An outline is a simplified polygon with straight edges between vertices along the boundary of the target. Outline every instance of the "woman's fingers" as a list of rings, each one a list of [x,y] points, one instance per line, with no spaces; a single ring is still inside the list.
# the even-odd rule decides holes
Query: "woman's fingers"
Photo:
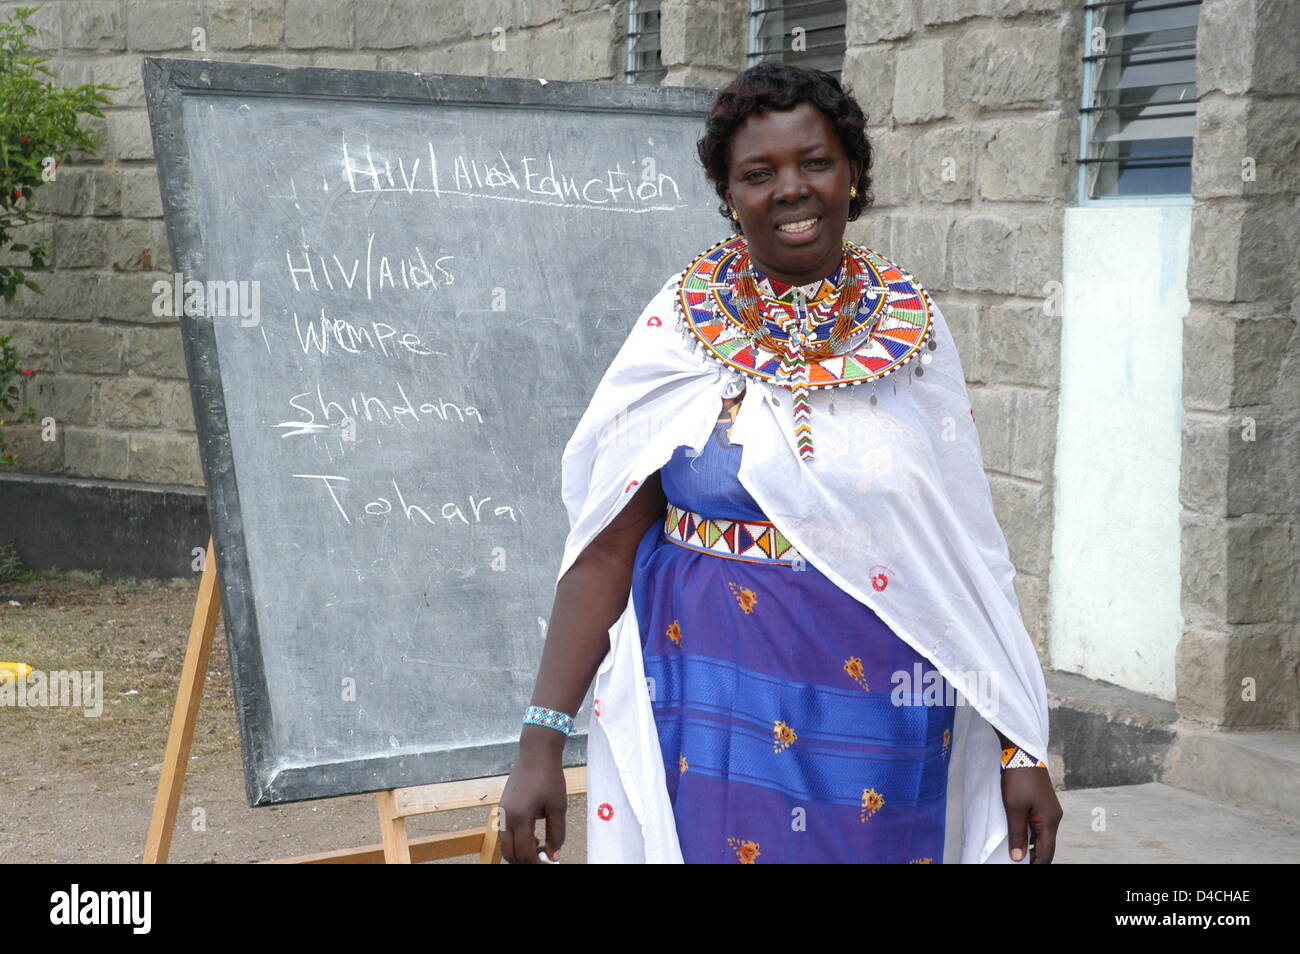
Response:
[[[511,864],[540,863],[538,857],[538,846],[534,831],[537,814],[523,812],[512,815],[507,811],[505,827],[503,834],[503,853]],[[510,852],[507,856],[505,849],[508,845]]]
[[[546,851],[552,861],[558,861],[558,853],[565,840],[565,819],[567,803],[563,793],[558,802],[548,803],[546,818]]]
[[[1028,843],[1028,814],[1026,810],[1018,806],[1012,807],[1008,806],[1006,810],[1008,825],[1008,848],[1011,858],[1018,862],[1024,858]]]
[[[1053,793],[1052,804],[1042,811],[1036,809],[1031,812],[1031,822],[1035,832],[1034,849],[1031,855],[1031,863],[1052,864],[1055,847],[1057,830],[1063,813]]]

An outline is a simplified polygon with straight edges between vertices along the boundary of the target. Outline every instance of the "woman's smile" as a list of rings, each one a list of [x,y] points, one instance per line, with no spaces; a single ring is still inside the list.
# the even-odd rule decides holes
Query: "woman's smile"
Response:
[[[801,245],[814,240],[819,233],[822,220],[822,216],[815,216],[805,218],[786,224],[776,225],[776,231],[793,243]]]

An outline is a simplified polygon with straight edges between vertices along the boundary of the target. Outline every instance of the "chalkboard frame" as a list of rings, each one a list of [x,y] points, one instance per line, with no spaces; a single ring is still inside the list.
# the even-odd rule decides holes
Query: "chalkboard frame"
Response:
[[[205,283],[207,279],[192,182],[182,102],[186,96],[216,95],[267,96],[392,103],[676,115],[705,119],[715,91],[707,88],[642,86],[629,84],[274,65],[185,58],[144,57],[141,69],[173,271]],[[457,751],[421,756],[401,755],[295,768],[276,768],[253,726],[270,724],[271,708],[264,668],[213,322],[181,316],[180,325],[217,560],[222,609],[233,674],[244,692],[236,701],[247,801],[252,807],[484,776],[458,766]],[[563,764],[585,764],[586,736],[578,733],[565,743]],[[502,766],[513,765],[516,743],[479,747],[475,753],[494,752]],[[419,774],[435,756],[439,765],[435,776],[408,782],[391,781]]]

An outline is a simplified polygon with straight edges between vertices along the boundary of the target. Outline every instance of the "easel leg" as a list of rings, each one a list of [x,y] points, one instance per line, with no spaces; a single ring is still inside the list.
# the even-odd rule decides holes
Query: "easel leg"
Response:
[[[502,850],[499,827],[501,815],[501,809],[499,804],[493,804],[490,811],[479,860],[479,864],[500,864],[502,859]]]
[[[376,793],[382,844],[384,851],[384,861],[388,864],[411,864],[411,859],[405,817],[398,814],[397,802],[395,790],[383,790]]]
[[[143,860],[145,864],[166,863],[173,833],[205,678],[208,668],[216,622],[220,608],[220,598],[217,586],[217,571],[213,542],[210,536],[207,546],[204,565],[187,645],[181,680],[176,699]]]

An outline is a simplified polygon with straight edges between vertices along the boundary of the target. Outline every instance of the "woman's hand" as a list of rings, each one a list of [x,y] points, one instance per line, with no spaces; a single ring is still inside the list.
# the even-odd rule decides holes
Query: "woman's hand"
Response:
[[[504,829],[501,834],[503,859],[509,864],[540,863],[534,822],[541,817],[546,819],[546,852],[551,861],[558,861],[558,853],[565,840],[565,823],[567,789],[560,751],[556,749],[529,748],[521,746],[520,756],[504,788],[499,806],[504,816]]]
[[[1030,863],[1051,863],[1054,855],[1057,829],[1064,814],[1056,795],[1047,769],[1038,767],[1023,767],[1003,770],[1001,778],[1002,797],[1008,820],[1008,847],[1013,860],[1021,860],[1028,845],[1027,828],[1032,827],[1033,849],[1030,853]]]

